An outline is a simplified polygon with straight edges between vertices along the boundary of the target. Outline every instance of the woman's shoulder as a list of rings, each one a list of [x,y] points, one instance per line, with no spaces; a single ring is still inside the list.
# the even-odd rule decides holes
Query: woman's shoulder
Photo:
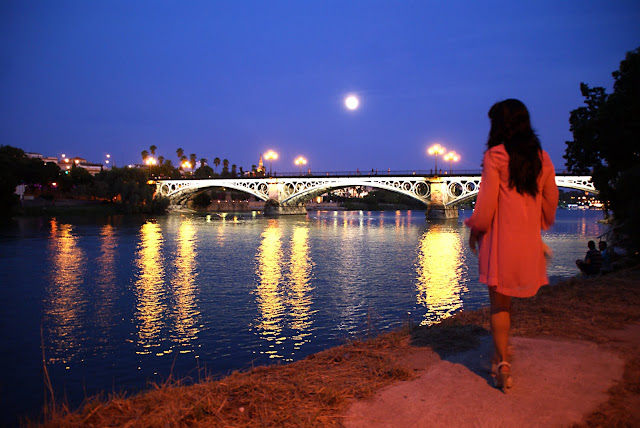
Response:
[[[484,163],[495,163],[500,164],[509,161],[509,156],[503,144],[499,144],[490,148],[485,152],[484,159]]]
[[[552,161],[549,155],[545,150],[541,150],[541,158],[543,166],[543,168],[549,168],[553,170],[554,166]]]

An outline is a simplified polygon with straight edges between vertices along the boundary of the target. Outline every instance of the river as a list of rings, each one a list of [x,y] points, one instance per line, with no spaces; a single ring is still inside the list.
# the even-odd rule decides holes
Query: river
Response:
[[[487,288],[477,282],[477,260],[467,247],[468,231],[461,222],[472,212],[461,211],[458,221],[427,222],[424,211],[373,212],[361,211],[322,211],[270,219],[254,214],[228,214],[223,218],[194,214],[172,214],[156,218],[115,217],[101,218],[20,218],[0,228],[0,309],[1,354],[0,395],[3,425],[14,423],[18,415],[37,415],[44,401],[44,365],[58,399],[64,397],[74,406],[98,392],[137,391],[169,377],[198,380],[204,373],[219,376],[256,365],[294,361],[347,340],[396,328],[410,319],[415,323],[430,324],[462,310],[471,310],[487,304]],[[558,211],[556,224],[543,237],[556,254],[548,266],[551,283],[576,274],[575,259],[584,257],[587,241],[605,232],[600,211]]]

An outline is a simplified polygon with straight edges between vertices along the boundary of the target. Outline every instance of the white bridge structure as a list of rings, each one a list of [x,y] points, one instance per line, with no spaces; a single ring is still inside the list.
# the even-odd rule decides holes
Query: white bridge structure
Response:
[[[184,205],[190,197],[207,189],[222,188],[244,192],[265,202],[265,214],[306,214],[305,203],[316,197],[336,189],[355,187],[368,187],[396,192],[417,200],[423,203],[427,209],[427,215],[431,218],[444,218],[457,217],[457,205],[476,197],[481,183],[481,176],[477,175],[464,176],[452,175],[440,176],[392,175],[350,175],[344,176],[259,177],[162,180],[156,180],[156,196],[168,197],[173,205]],[[572,176],[560,175],[555,178],[558,187],[575,189],[598,194],[593,184],[590,176]]]

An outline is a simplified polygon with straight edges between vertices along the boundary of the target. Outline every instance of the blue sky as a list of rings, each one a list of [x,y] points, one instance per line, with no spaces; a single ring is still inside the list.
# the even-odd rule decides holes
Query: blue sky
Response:
[[[0,143],[47,155],[79,156],[101,163],[108,152],[119,165],[140,161],[140,152],[154,143],[160,154],[175,161],[177,147],[211,160],[216,156],[249,170],[261,154],[272,148],[281,155],[272,165],[275,171],[296,171],[293,160],[303,154],[313,171],[368,170],[411,170],[432,168],[435,160],[426,154],[427,147],[436,142],[459,153],[463,159],[453,169],[479,169],[488,131],[487,111],[494,102],[514,96],[529,106],[534,127],[558,169],[563,167],[564,142],[571,137],[568,120],[570,111],[582,104],[579,82],[612,89],[612,73],[627,52],[640,46],[640,4],[636,1],[547,1],[516,2],[410,1],[115,1],[3,1],[0,5]],[[351,92],[360,96],[361,106],[354,112],[345,110],[342,99]]]

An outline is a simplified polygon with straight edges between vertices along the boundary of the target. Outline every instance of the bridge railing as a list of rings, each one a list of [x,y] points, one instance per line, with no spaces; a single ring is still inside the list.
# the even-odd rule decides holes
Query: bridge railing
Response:
[[[325,171],[298,172],[273,172],[272,174],[260,175],[253,175],[247,173],[233,177],[229,176],[223,177],[219,175],[211,178],[248,179],[271,177],[283,178],[342,177],[357,177],[404,176],[408,177],[417,176],[424,176],[428,177],[439,176],[477,176],[481,175],[482,171],[478,169],[472,170],[466,170],[454,169],[450,172],[441,170],[436,174],[433,169],[427,170],[376,170]],[[573,175],[563,170],[556,170],[556,175],[568,176]],[[193,177],[184,177],[180,179],[197,179]]]

